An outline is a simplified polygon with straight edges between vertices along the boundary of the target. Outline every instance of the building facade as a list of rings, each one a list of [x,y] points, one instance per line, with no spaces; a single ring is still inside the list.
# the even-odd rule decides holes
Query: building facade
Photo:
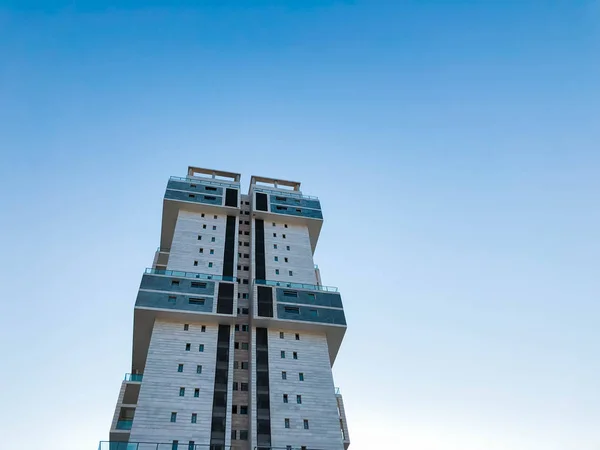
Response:
[[[346,323],[340,294],[336,288],[324,286],[313,257],[323,220],[319,199],[301,194],[300,183],[253,176],[247,196],[240,193],[240,174],[190,167],[186,177],[170,177],[164,197],[160,244],[151,267],[143,274],[134,310],[132,365],[121,386],[108,441],[102,441],[98,450],[346,450],[350,444],[342,398],[334,383],[331,370],[346,330]]]

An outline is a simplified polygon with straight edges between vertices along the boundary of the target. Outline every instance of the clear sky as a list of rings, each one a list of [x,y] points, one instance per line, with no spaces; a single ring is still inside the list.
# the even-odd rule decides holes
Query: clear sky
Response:
[[[0,278],[4,290],[0,304],[0,447],[13,450],[33,441],[46,450],[96,449],[98,440],[106,439],[122,376],[130,367],[133,307],[143,268],[150,266],[159,238],[162,198],[169,175],[184,175],[188,164],[242,172],[244,190],[252,174],[300,180],[305,193],[320,196],[326,219],[315,257],[326,284],[341,288],[349,327],[333,373],[346,402],[353,450],[596,450],[600,448],[600,261],[600,3],[596,1],[300,1],[294,2],[158,1],[146,2],[0,3]]]

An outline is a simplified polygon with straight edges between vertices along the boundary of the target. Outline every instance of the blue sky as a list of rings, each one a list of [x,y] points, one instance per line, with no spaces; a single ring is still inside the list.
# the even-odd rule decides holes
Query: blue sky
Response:
[[[599,318],[600,64],[600,3],[596,1],[544,2],[457,1],[338,2],[113,2],[0,3],[0,233],[3,237],[0,277],[5,290],[0,307],[0,405],[3,447],[17,448],[34,436],[49,450],[96,448],[98,439],[106,439],[121,378],[130,365],[133,304],[143,269],[151,264],[159,236],[162,196],[169,175],[184,175],[188,164],[243,172],[244,188],[252,174],[300,180],[305,193],[320,196],[326,217],[316,257],[326,284],[340,287],[350,325],[333,374],[345,397],[353,449],[394,448],[416,450],[596,450],[600,447]]]

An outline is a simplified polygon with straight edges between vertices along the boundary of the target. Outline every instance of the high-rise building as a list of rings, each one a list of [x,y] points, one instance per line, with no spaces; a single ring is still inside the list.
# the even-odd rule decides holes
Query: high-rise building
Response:
[[[151,267],[143,274],[134,310],[132,365],[121,386],[108,440],[101,442],[99,450],[239,450],[296,449],[346,450],[350,444],[342,398],[334,383],[331,370],[346,330],[346,322],[339,289],[322,285],[319,269],[314,263],[313,256],[323,221],[319,199],[300,193],[300,183],[252,176],[248,195],[241,195],[240,174],[190,167],[186,177],[170,177],[164,197],[160,243]]]

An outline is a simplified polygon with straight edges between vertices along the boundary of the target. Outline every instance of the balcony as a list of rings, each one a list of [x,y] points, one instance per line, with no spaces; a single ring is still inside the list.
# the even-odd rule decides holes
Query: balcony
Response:
[[[260,285],[297,289],[310,290],[328,292],[339,292],[337,287],[317,285],[310,284],[296,283],[284,282],[280,281],[268,280],[259,280],[255,280],[255,284]]]
[[[126,373],[124,379],[124,381],[129,382],[141,382],[143,379],[143,374],[136,374]]]
[[[232,447],[223,445],[197,444],[191,445],[187,443],[181,442],[179,444],[169,443],[137,442],[100,441],[98,448],[98,450],[231,450]]]
[[[131,430],[133,420],[118,420],[116,427],[116,429],[121,430]]]
[[[146,268],[145,271],[146,274],[159,275],[164,275],[172,277],[189,278],[202,279],[219,281],[236,282],[238,277],[232,277],[210,274],[191,272],[168,270],[164,269]]]

